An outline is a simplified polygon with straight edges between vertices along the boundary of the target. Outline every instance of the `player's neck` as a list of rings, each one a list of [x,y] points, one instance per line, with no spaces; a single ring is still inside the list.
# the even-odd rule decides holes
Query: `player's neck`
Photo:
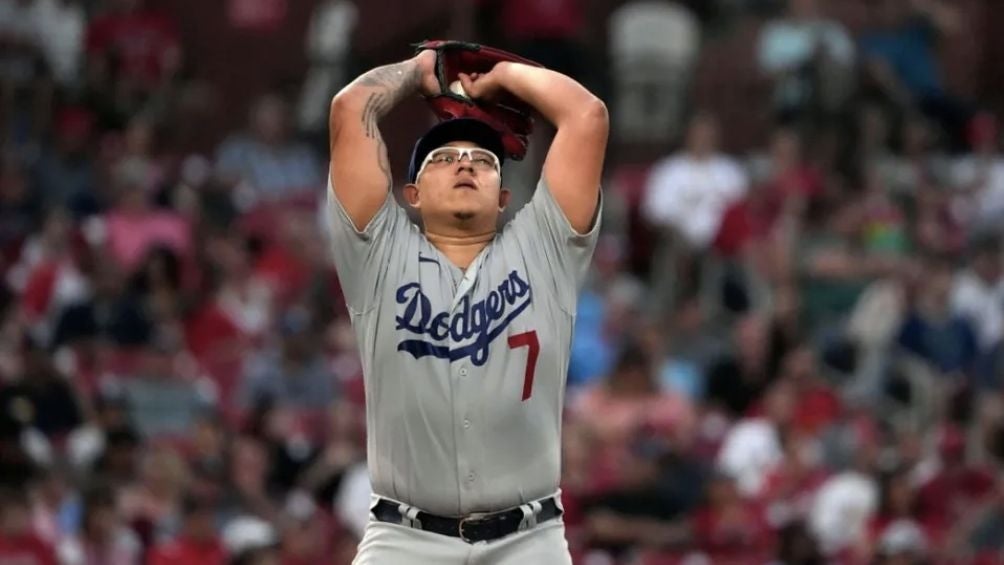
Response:
[[[462,269],[466,269],[495,236],[496,230],[476,233],[442,233],[426,230],[425,234],[428,241],[454,264]]]

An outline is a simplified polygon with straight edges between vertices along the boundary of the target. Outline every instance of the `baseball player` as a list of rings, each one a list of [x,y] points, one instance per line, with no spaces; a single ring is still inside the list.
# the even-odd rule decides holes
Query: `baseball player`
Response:
[[[557,128],[533,198],[504,227],[497,224],[511,194],[502,186],[501,168],[513,137],[483,120],[460,116],[437,124],[416,142],[402,198],[421,219],[420,229],[391,195],[393,183],[378,121],[399,102],[414,95],[440,96],[445,86],[436,66],[443,49],[427,49],[400,63],[373,68],[334,96],[330,114],[330,170],[328,201],[334,258],[360,347],[365,378],[368,466],[374,492],[370,517],[354,563],[361,565],[570,564],[559,497],[561,413],[577,297],[596,243],[600,202],[600,181],[608,130],[605,104],[570,77],[530,64],[502,60],[486,72],[459,75],[458,93],[486,108],[507,95],[525,102]]]

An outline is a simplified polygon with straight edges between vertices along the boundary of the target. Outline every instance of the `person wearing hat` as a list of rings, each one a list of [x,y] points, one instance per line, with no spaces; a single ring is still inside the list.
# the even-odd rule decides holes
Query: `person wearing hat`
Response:
[[[388,156],[377,122],[400,102],[415,95],[442,96],[435,51],[425,49],[409,60],[369,70],[333,97],[330,116],[331,159],[327,209],[334,259],[361,352],[366,390],[368,463],[374,496],[355,563],[434,563],[438,564],[571,563],[565,539],[559,488],[561,415],[577,297],[597,241],[601,175],[609,125],[605,104],[570,77],[538,66],[512,61],[497,62],[489,71],[461,74],[455,91],[481,105],[510,96],[531,106],[556,128],[533,199],[502,226],[499,221],[511,193],[503,186],[502,167],[508,151],[499,130],[481,119],[462,117],[439,122],[416,142],[402,193],[405,206],[396,203]],[[421,227],[411,222],[405,208],[420,218]]]

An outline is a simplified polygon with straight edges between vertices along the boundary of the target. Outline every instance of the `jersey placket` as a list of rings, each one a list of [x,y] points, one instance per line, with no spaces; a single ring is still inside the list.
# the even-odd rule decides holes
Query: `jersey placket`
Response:
[[[474,456],[480,451],[475,440],[477,436],[478,427],[472,415],[471,402],[478,398],[477,385],[477,378],[480,371],[473,364],[470,357],[464,357],[450,363],[450,368],[453,385],[453,415],[456,458],[459,486],[460,511],[464,514],[471,512],[471,500],[476,499],[475,494],[480,488],[482,477]],[[457,315],[464,296],[472,294],[477,282],[480,268],[486,256],[483,252],[468,267],[458,285],[451,305],[450,316],[451,321]],[[457,340],[450,334],[450,349],[455,350],[468,344]]]
[[[454,387],[457,393],[454,397],[454,417],[455,435],[457,447],[456,452],[458,475],[460,489],[459,493],[461,512],[466,513],[469,509],[469,502],[480,480],[480,470],[471,456],[478,452],[472,449],[474,431],[474,425],[470,413],[470,401],[474,392],[474,369],[467,360],[461,360],[453,364],[452,370],[454,379]]]

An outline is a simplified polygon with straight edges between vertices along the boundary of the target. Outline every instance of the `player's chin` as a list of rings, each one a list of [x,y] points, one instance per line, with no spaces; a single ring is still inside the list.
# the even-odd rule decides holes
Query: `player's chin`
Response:
[[[463,220],[468,220],[480,217],[484,217],[491,210],[482,205],[459,205],[450,207],[449,213],[454,219]]]
[[[454,207],[450,209],[449,214],[453,219],[463,221],[474,219],[479,215],[477,209],[469,207]]]

